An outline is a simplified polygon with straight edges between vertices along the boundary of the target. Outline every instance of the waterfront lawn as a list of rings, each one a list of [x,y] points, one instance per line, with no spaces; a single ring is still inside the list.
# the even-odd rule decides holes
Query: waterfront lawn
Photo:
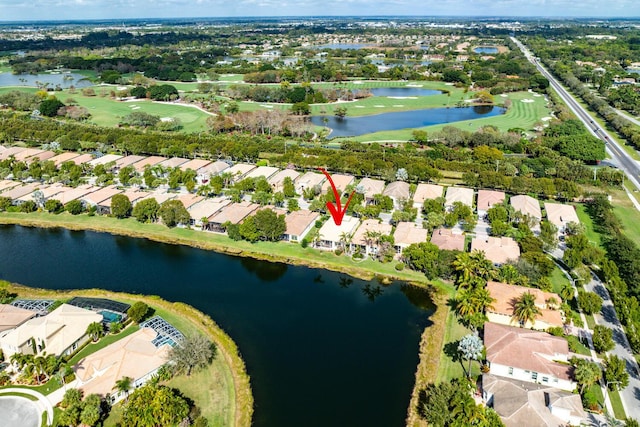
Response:
[[[462,377],[466,374],[466,370],[468,366],[468,361],[460,360],[458,356],[457,346],[460,339],[473,331],[459,323],[453,310],[449,310],[446,323],[443,351],[441,352],[437,378],[437,383],[453,379]],[[472,373],[478,374],[480,371],[478,362],[472,362]]]

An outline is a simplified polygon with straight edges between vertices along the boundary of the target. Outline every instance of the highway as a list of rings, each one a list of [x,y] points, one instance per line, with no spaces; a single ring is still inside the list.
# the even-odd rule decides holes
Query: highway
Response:
[[[593,135],[605,142],[607,154],[611,157],[613,163],[624,172],[630,181],[640,190],[640,166],[637,161],[630,157],[622,147],[615,141],[607,131],[594,121],[592,117],[559,82],[556,78],[541,65],[533,54],[527,47],[514,37],[510,38],[519,48],[530,62],[537,68],[539,72],[549,80],[551,86],[558,94],[574,113],[585,125]]]

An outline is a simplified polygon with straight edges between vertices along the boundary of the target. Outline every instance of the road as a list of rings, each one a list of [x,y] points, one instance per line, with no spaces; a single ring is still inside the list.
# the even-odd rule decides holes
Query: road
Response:
[[[619,392],[626,413],[628,417],[640,420],[640,377],[638,367],[625,334],[615,311],[614,307],[607,290],[600,280],[593,274],[591,282],[585,285],[585,290],[594,292],[601,296],[603,300],[603,304],[601,312],[593,316],[597,324],[606,326],[612,330],[615,346],[612,351],[607,352],[608,355],[614,354],[625,361],[629,375],[629,385]]]
[[[617,165],[620,169],[624,171],[630,181],[640,190],[640,165],[626,153],[622,147],[617,143],[605,129],[602,129],[598,123],[594,121],[592,117],[576,100],[557,80],[554,76],[543,67],[537,60],[533,54],[527,47],[514,37],[510,38],[519,48],[530,62],[537,68],[539,72],[549,80],[551,86],[579,119],[583,122],[591,134],[605,142],[607,154],[611,157],[613,163]]]

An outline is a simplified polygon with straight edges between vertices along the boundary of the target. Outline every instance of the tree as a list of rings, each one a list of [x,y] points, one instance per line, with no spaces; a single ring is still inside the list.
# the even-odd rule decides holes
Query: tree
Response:
[[[339,119],[344,119],[344,118],[347,114],[347,108],[342,106],[338,106],[340,107],[336,107],[334,111],[335,116]]]
[[[254,216],[249,216],[240,224],[238,230],[242,238],[251,242],[256,242],[260,239],[261,235],[257,228]]]
[[[77,199],[75,200],[69,201],[65,206],[65,210],[71,214],[73,215],[77,215],[83,212],[84,211],[84,207],[81,201]]]
[[[593,332],[593,343],[594,347],[597,352],[602,353],[612,350],[615,346],[613,339],[613,331],[609,328],[603,325],[595,325]]]
[[[155,198],[150,198],[139,201],[133,209],[132,214],[139,222],[147,223],[156,221],[159,208],[160,207]]]
[[[146,303],[141,301],[137,301],[129,308],[127,312],[127,316],[136,323],[140,323],[140,321],[144,319],[148,312],[149,308]]]
[[[188,377],[193,370],[203,368],[209,364],[215,355],[215,346],[202,335],[192,335],[186,337],[169,351],[169,360],[171,361],[176,372],[185,372]]]
[[[111,214],[117,218],[121,219],[130,216],[132,210],[132,206],[131,202],[127,196],[123,194],[117,194],[112,196],[111,203]]]
[[[596,313],[600,311],[602,307],[602,298],[594,292],[590,292],[579,290],[577,300],[579,308],[586,314],[590,315]]]
[[[93,426],[97,424],[102,417],[102,401],[100,396],[96,394],[92,394],[87,396],[82,404],[82,410],[80,414],[80,421],[84,424],[89,426]]]
[[[574,358],[571,363],[575,366],[574,372],[574,376],[580,387],[581,395],[585,389],[597,382],[602,377],[602,373],[597,363],[591,362],[585,359]]]
[[[151,427],[176,425],[187,417],[189,413],[189,406],[186,400],[179,395],[172,389],[168,387],[149,384],[137,389],[130,395],[128,401],[124,403],[122,410],[122,425],[141,427]]]
[[[44,203],[44,208],[47,212],[57,214],[61,213],[64,209],[64,207],[60,201],[55,199],[49,199]]]
[[[543,248],[546,250],[550,250],[554,249],[557,245],[558,241],[557,236],[557,227],[549,221],[542,221],[540,224],[541,231],[539,236],[543,243]]]
[[[101,322],[94,322],[90,324],[89,324],[86,331],[86,334],[89,335],[94,342],[98,341],[98,339],[102,336],[104,332],[104,328]]]
[[[42,115],[49,117],[53,117],[57,115],[60,108],[66,106],[54,96],[51,96],[41,102],[38,109]]]
[[[278,215],[271,209],[261,209],[254,216],[255,225],[262,238],[271,241],[275,241],[279,240],[286,230],[285,215]]]
[[[179,200],[167,200],[161,204],[158,213],[164,224],[169,227],[173,227],[179,224],[187,224],[190,222],[191,218],[189,213],[184,206],[183,202]]]
[[[535,301],[535,296],[529,292],[525,292],[518,298],[516,300],[514,304],[513,316],[514,320],[518,321],[521,326],[526,326],[528,322],[534,323],[537,316],[541,314],[540,309],[536,306]]]
[[[119,392],[120,393],[124,393],[126,397],[124,399],[128,398],[129,392],[132,386],[133,379],[129,377],[125,376],[118,380],[117,380],[113,389]]]
[[[471,375],[471,366],[472,360],[477,360],[482,355],[483,345],[482,341],[477,334],[468,334],[461,339],[458,348],[458,352],[460,352],[462,357],[469,360],[467,375],[470,379]]]
[[[629,373],[627,372],[625,360],[615,355],[613,355],[604,357],[604,377],[610,390],[619,390],[623,389],[629,385]]]
[[[81,390],[74,388],[70,388],[64,393],[63,398],[60,404],[61,408],[66,408],[75,404],[79,404],[81,401],[83,396]]]

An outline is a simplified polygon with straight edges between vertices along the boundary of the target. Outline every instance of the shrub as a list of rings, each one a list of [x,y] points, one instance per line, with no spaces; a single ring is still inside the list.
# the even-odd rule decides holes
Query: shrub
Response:
[[[300,244],[302,248],[307,248],[309,244],[309,241],[305,238],[301,240]]]
[[[563,328],[558,326],[559,327],[551,327],[547,329],[547,333],[548,333],[554,336],[558,336],[559,337],[564,335]]]
[[[333,252],[338,256],[343,254],[344,250],[342,248],[338,248]]]
[[[395,270],[397,271],[401,271],[405,268],[405,264],[401,262],[400,262],[395,265]]]
[[[71,214],[73,215],[77,215],[83,212],[84,209],[81,201],[79,200],[72,200],[65,205],[65,210]]]

